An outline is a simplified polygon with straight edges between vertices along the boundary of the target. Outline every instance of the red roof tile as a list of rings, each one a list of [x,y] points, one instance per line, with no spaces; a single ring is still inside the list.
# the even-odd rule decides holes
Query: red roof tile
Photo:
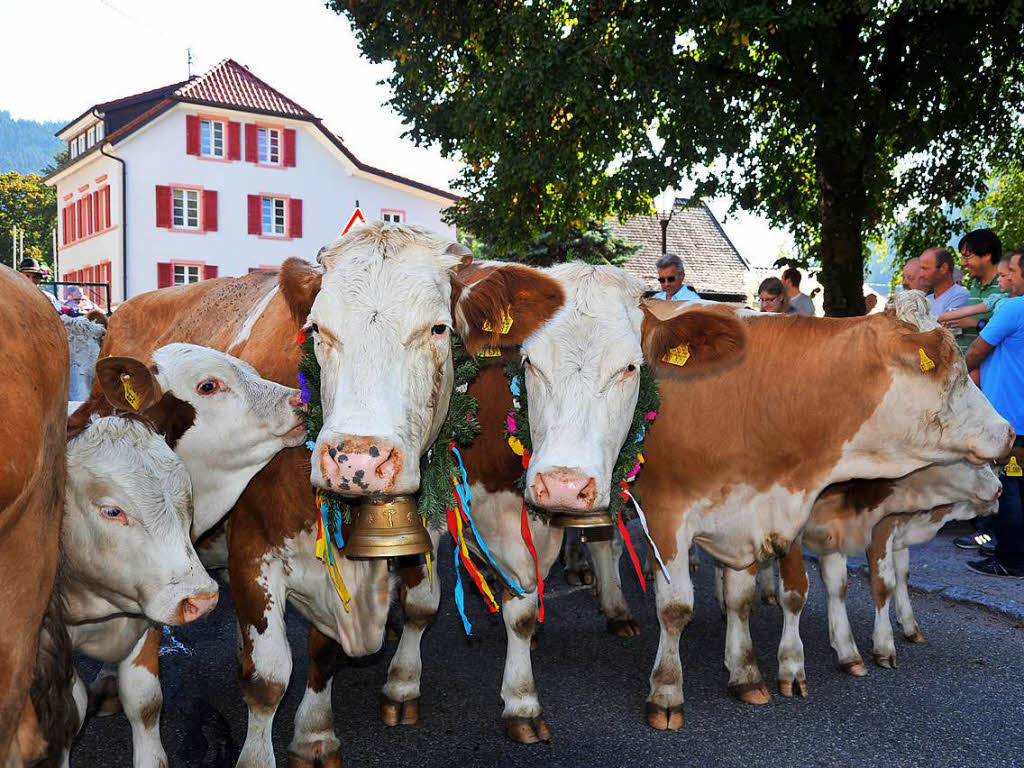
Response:
[[[222,61],[206,73],[190,80],[176,90],[173,96],[186,101],[198,101],[299,117],[311,118],[312,114],[250,72],[247,68],[229,58]]]

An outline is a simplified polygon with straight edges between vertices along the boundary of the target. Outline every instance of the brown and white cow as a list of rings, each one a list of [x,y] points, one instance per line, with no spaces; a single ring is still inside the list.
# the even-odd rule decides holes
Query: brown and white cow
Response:
[[[990,466],[958,462],[947,465],[931,465],[894,480],[853,480],[829,486],[818,496],[803,532],[779,562],[783,630],[778,651],[780,692],[786,696],[808,694],[799,622],[808,587],[801,543],[818,556],[827,595],[830,639],[842,670],[857,676],[867,674],[853,638],[845,608],[846,555],[868,552],[872,591],[876,597],[875,658],[883,666],[891,665],[895,652],[888,616],[889,600],[895,590],[898,594],[898,615],[909,638],[921,636],[909,605],[906,580],[909,557],[900,554],[910,544],[930,540],[945,521],[992,513],[1002,486]],[[725,664],[730,673],[729,690],[742,700],[757,705],[771,700],[758,668],[749,630],[748,617],[753,604],[756,564],[742,571],[718,568],[720,600],[727,619]],[[770,560],[760,566],[763,594],[775,594],[772,564]]]
[[[692,614],[693,596],[686,553],[693,540],[731,568],[742,569],[757,561],[787,552],[806,522],[816,497],[830,484],[860,477],[898,477],[932,463],[960,460],[987,462],[1008,451],[1013,432],[967,379],[963,361],[948,333],[937,329],[920,295],[898,296],[895,314],[840,320],[764,315],[733,307],[690,302],[645,302],[642,343],[645,358],[655,363],[662,399],[661,411],[645,442],[646,465],[635,483],[635,491],[645,509],[653,540],[666,563],[668,573],[656,575],[660,641],[647,704],[648,723],[658,729],[679,729],[683,723],[682,671],[678,641]],[[558,354],[534,351],[539,334],[526,345],[530,416],[535,455],[527,481],[527,498],[541,505],[571,489],[553,495],[549,476],[581,488],[576,512],[599,509],[600,494],[609,486],[611,463],[599,468],[592,442],[601,442],[604,457],[615,457],[632,413],[627,407],[617,413],[616,431],[598,432],[580,443],[565,441],[555,429],[558,452],[546,450],[546,413],[582,412],[600,401],[599,393],[586,393],[578,386],[590,359],[610,359],[625,350],[607,349],[604,336],[595,334],[551,340]],[[669,350],[685,342],[678,331],[696,309],[719,317],[720,336],[707,332],[702,337],[746,351],[714,366],[714,376],[701,369],[697,353],[681,367],[661,360]],[[788,355],[793,348],[802,351],[795,371]],[[582,493],[589,485],[588,476],[594,480],[594,494]]]
[[[46,637],[55,643],[38,654],[42,666],[34,676],[45,685],[34,707],[29,698],[43,621],[54,588],[65,478],[64,457],[68,369],[68,345],[64,329],[52,306],[26,278],[0,265],[0,292],[4,296],[5,311],[0,314],[0,334],[4,374],[0,390],[0,454],[0,585],[0,613],[4,618],[4,628],[0,635],[0,767],[20,766],[54,750],[58,756],[73,728],[52,718],[63,706],[73,720],[74,704],[51,689],[62,665],[70,673],[70,649],[64,628],[58,623],[52,628],[58,637]]]
[[[145,294],[123,304],[112,318],[102,353],[144,357],[161,344],[184,340],[224,350],[250,363],[263,377],[294,385],[300,353],[294,338],[304,324],[313,332],[321,368],[325,426],[312,456],[303,448],[282,451],[252,480],[230,516],[228,529],[229,573],[239,619],[242,687],[249,710],[249,727],[239,766],[274,764],[270,725],[291,675],[291,652],[284,632],[284,606],[288,599],[312,624],[309,635],[310,664],[305,695],[297,713],[290,760],[296,766],[340,762],[330,699],[339,642],[346,655],[357,656],[375,652],[382,644],[391,586],[385,562],[339,558],[340,571],[353,597],[346,613],[325,568],[314,556],[317,509],[311,480],[336,487],[362,468],[366,489],[353,484],[346,493],[415,491],[420,457],[436,436],[445,415],[453,379],[449,334],[454,327],[471,348],[518,344],[562,305],[563,295],[557,283],[532,269],[507,264],[467,289],[454,272],[469,257],[468,249],[418,227],[374,223],[338,239],[318,256],[319,268],[296,259],[286,262],[280,274],[216,280]],[[404,647],[418,646],[420,633],[437,609],[440,588],[436,579],[417,583],[406,589],[407,624],[383,695],[412,717],[419,686],[399,686],[407,677]],[[485,323],[500,329],[506,312],[514,318],[509,334],[481,331]]]

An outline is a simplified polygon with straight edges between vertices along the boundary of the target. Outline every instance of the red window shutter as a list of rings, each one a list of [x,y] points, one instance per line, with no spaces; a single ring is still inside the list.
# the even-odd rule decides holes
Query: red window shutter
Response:
[[[208,280],[217,278],[218,274],[218,265],[204,265],[202,269],[202,280]]]
[[[289,200],[289,218],[288,222],[289,232],[289,236],[295,238],[302,238],[302,200],[293,198]]]
[[[85,229],[84,206],[84,199],[79,199],[76,205],[77,227],[77,233],[79,238],[84,237],[86,233]]]
[[[257,126],[254,124],[245,124],[245,161],[254,163],[258,162]]]
[[[77,206],[72,202],[69,206],[69,217],[71,224],[71,241],[73,242],[78,239],[77,212]]]
[[[190,155],[200,155],[200,121],[198,115],[186,115],[186,153]]]
[[[202,193],[202,227],[203,231],[217,231],[218,220],[217,217],[217,210],[218,196],[216,191],[212,190],[204,190]]]
[[[159,288],[170,287],[173,283],[173,267],[171,263],[157,263],[157,287]]]
[[[170,228],[172,224],[171,209],[171,188],[167,186],[156,185],[156,227]]]
[[[240,123],[232,121],[227,124],[227,155],[229,160],[239,160],[241,157],[241,148]]]
[[[261,197],[257,195],[248,195],[248,234],[261,235]]]
[[[103,188],[103,194],[105,213],[105,228],[109,228],[112,226],[111,219],[110,189],[109,185]]]
[[[294,167],[296,164],[296,131],[293,129],[284,129],[283,165],[287,167]]]
[[[93,230],[97,232],[103,229],[102,222],[100,199],[100,192],[97,190],[92,193],[92,210]]]
[[[61,212],[62,218],[62,244],[67,246],[68,239],[67,208],[63,208]]]
[[[84,207],[86,218],[86,224],[85,229],[87,234],[93,234],[94,230],[93,221],[93,203],[91,194],[84,199],[85,204]]]

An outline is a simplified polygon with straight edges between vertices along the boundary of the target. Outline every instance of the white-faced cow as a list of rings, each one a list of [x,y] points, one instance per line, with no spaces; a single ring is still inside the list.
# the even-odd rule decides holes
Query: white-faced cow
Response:
[[[374,653],[382,644],[391,587],[385,562],[339,558],[340,572],[352,596],[346,612],[326,570],[314,555],[318,509],[311,481],[337,491],[344,478],[362,469],[363,485],[351,484],[346,494],[415,492],[419,485],[419,458],[436,437],[448,406],[453,378],[450,332],[457,329],[470,348],[519,344],[561,305],[563,294],[556,282],[527,267],[506,264],[467,290],[455,271],[469,261],[468,249],[418,227],[374,223],[340,238],[320,254],[317,268],[294,258],[285,263],[279,276],[264,274],[214,280],[145,294],[123,304],[113,316],[102,353],[145,358],[156,346],[180,340],[225,350],[250,363],[263,377],[294,385],[300,353],[294,338],[303,325],[313,334],[322,370],[324,425],[311,457],[304,447],[282,451],[250,483],[231,514],[228,532],[229,573],[239,619],[241,676],[250,718],[239,766],[274,764],[270,725],[291,676],[291,652],[285,635],[284,608],[288,599],[310,622],[307,691],[297,713],[290,758],[297,767],[340,760],[330,701],[338,642],[349,657]],[[436,612],[440,593],[437,579],[420,581],[419,567],[403,592],[407,623],[384,690],[384,708],[414,721],[419,685],[406,684],[422,630]],[[498,329],[507,312],[515,319],[509,333],[483,332],[485,323]]]

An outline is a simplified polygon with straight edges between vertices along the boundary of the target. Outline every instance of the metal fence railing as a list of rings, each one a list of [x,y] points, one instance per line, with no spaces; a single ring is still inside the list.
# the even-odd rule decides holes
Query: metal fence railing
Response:
[[[55,281],[44,281],[39,283],[39,287],[55,296],[59,304],[84,314],[94,308],[99,309],[109,316],[111,312],[111,287],[109,282]],[[75,288],[79,289],[76,293]]]

